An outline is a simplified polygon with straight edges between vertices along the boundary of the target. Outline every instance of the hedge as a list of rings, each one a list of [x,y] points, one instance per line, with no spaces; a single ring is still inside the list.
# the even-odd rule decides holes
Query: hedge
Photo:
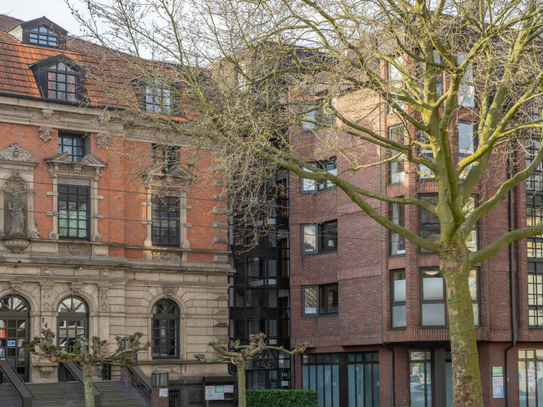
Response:
[[[247,390],[247,407],[318,407],[318,393],[314,390],[269,390],[271,389],[253,390]]]

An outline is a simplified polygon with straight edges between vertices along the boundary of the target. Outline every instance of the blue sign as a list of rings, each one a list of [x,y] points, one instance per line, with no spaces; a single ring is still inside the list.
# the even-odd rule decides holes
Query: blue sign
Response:
[[[10,340],[6,341],[8,342],[7,346],[10,347],[15,347],[16,345],[16,341],[14,340]]]

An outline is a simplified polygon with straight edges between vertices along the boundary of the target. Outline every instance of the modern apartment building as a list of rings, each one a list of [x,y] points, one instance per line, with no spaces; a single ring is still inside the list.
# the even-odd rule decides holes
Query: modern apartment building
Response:
[[[321,407],[368,407],[387,406],[446,407],[452,405],[452,372],[445,287],[437,256],[418,247],[377,224],[343,192],[328,181],[302,180],[295,175],[290,175],[290,248],[291,344],[310,342],[313,346],[303,356],[297,355],[294,363],[296,388],[314,389],[319,392]],[[472,269],[469,277],[477,339],[485,406],[537,406],[542,371],[543,341],[541,310],[542,270],[540,264],[543,253],[539,236],[513,244]],[[351,170],[354,159],[359,166],[385,160],[379,148],[354,142],[348,136],[314,124],[314,113],[311,119],[292,129],[290,139],[292,149],[307,162],[333,173],[339,173],[354,185],[390,196],[418,198],[435,204],[437,195],[435,181],[399,158],[356,172]],[[489,215],[482,217],[468,239],[473,248],[485,246],[509,229],[532,225],[541,220],[541,175],[540,171],[518,187]],[[382,136],[402,141],[424,136],[412,126],[404,126],[392,108],[379,103],[376,95],[346,92],[336,98],[335,105],[340,112],[375,110],[364,116],[364,125]],[[473,118],[469,110],[475,104],[475,86],[465,86],[459,96],[458,116],[450,131],[454,161],[472,153],[477,141]],[[370,204],[383,216],[428,239],[440,233],[439,222],[435,216],[414,206],[405,207],[369,199]],[[493,180],[506,178],[509,162],[505,159],[491,165],[492,177],[473,194],[473,207],[494,194],[496,187]],[[524,151],[517,151],[511,161],[515,170],[524,166]],[[338,150],[326,148],[327,137],[333,137]],[[418,154],[432,154],[422,150]]]

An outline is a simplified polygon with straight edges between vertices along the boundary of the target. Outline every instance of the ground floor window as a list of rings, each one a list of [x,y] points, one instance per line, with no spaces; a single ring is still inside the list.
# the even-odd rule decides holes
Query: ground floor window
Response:
[[[340,407],[339,380],[339,354],[335,353],[333,354],[313,354],[303,355],[303,389],[317,390],[319,397],[319,407]]]
[[[519,351],[519,405],[521,407],[538,407],[543,405],[543,349],[523,349]]]
[[[378,407],[380,404],[380,388],[379,365],[379,352],[368,352],[364,353],[349,354],[348,365],[349,397],[349,407]]]
[[[380,407],[380,399],[379,352],[369,352],[357,353],[311,354],[303,355],[303,388],[315,390],[319,393],[319,407],[341,407],[345,406],[352,407]]]
[[[410,407],[452,407],[452,361],[450,352],[443,349],[438,350],[411,350],[409,353],[409,381]],[[445,390],[444,392],[436,391],[438,383],[441,383],[440,388]]]

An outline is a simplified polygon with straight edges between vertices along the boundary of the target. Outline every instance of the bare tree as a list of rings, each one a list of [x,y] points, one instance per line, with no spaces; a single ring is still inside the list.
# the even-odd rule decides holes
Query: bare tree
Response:
[[[144,335],[138,332],[128,337],[128,345],[125,349],[122,337],[116,337],[118,348],[114,353],[107,355],[102,352],[107,342],[106,340],[102,340],[98,337],[92,337],[90,347],[89,342],[86,338],[81,337],[77,339],[68,352],[55,345],[55,334],[50,330],[42,330],[42,337],[36,337],[31,341],[25,341],[25,345],[31,353],[46,358],[52,362],[61,363],[77,362],[81,364],[83,368],[85,403],[86,407],[95,407],[94,392],[94,387],[92,373],[92,367],[101,364],[107,364],[128,367],[132,363],[132,355],[140,351],[146,351],[150,345],[150,342],[142,346],[140,338]]]
[[[155,0],[143,3],[136,0],[113,0],[105,4],[95,0],[88,0],[89,20],[78,16],[93,40],[114,51],[108,57],[120,60],[152,84],[152,95],[160,96],[158,83],[166,84],[196,120],[180,122],[163,103],[160,114],[129,102],[126,109],[180,139],[189,139],[224,147],[223,163],[236,181],[237,190],[250,197],[256,181],[278,165],[305,179],[334,184],[375,221],[423,249],[437,254],[446,285],[453,368],[453,406],[483,406],[472,302],[468,284],[470,270],[511,243],[543,232],[543,222],[508,231],[481,247],[474,246],[473,231],[478,221],[498,206],[516,186],[534,174],[543,159],[543,149],[539,149],[543,71],[541,65],[543,22],[543,5],[537,0],[483,0],[465,1],[443,0],[213,0]],[[392,196],[362,183],[364,171],[393,162],[435,183],[436,200]],[[370,200],[418,208],[436,221],[440,229],[424,236],[394,222],[373,207]],[[307,162],[333,151],[347,167],[339,175]],[[404,129],[392,138],[380,129],[381,116],[390,113]],[[120,51],[173,64],[176,69],[150,69],[150,65],[124,56]],[[304,141],[290,130],[302,122],[311,133],[312,157],[306,155]],[[456,120],[463,117],[474,125],[472,134],[461,142]],[[109,85],[111,100],[135,100]],[[524,166],[526,143],[532,153]],[[478,193],[479,203],[474,206],[473,195]],[[261,161],[272,163],[272,167],[260,166]],[[105,31],[98,28],[104,22]]]
[[[238,407],[246,407],[246,381],[245,377],[246,365],[256,355],[261,353],[265,350],[273,350],[291,355],[298,353],[303,353],[307,348],[311,346],[308,342],[298,345],[294,350],[288,350],[283,347],[278,347],[267,345],[265,341],[266,335],[262,333],[250,335],[248,345],[241,345],[239,340],[233,343],[229,350],[228,346],[224,345],[219,342],[210,342],[209,344],[215,352],[217,360],[207,360],[204,354],[198,354],[194,355],[198,361],[206,363],[216,363],[227,362],[236,366],[238,378]]]

